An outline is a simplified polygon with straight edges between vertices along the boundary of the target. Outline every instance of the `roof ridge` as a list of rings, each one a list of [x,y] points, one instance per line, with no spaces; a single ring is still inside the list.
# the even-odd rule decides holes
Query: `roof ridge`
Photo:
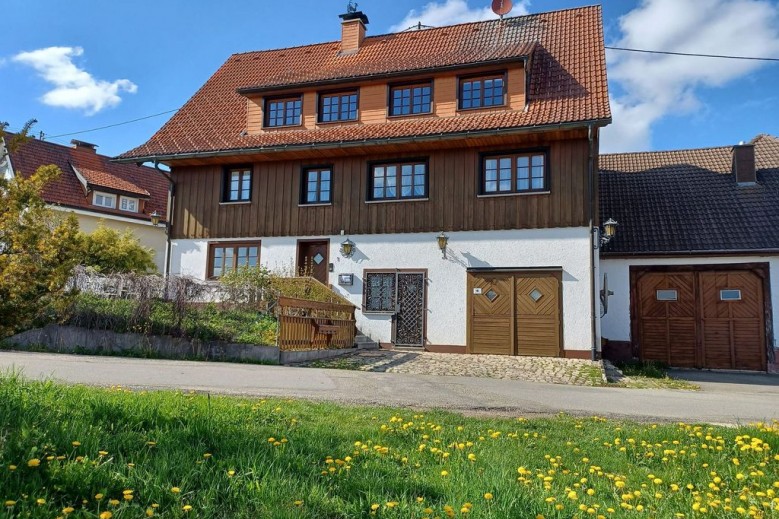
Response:
[[[331,45],[340,43],[340,40],[330,40],[330,41],[276,48],[247,51],[230,54],[228,60],[236,56],[241,56],[251,54],[257,54],[269,52],[275,52],[308,48]],[[590,4],[590,5],[553,10],[508,17],[503,18],[503,21],[524,18],[530,18],[545,15],[571,11],[595,9],[601,9],[601,4]],[[426,32],[441,30],[470,25],[484,24],[501,22],[500,18],[485,20],[479,20],[423,29]],[[388,36],[414,33],[408,29],[400,31],[383,33],[365,37],[365,40],[388,37]]]
[[[629,156],[627,155],[649,154],[672,153],[678,153],[694,151],[721,150],[719,149],[731,149],[734,145],[724,145],[720,146],[714,146],[695,148],[686,148],[671,150],[634,151],[630,152],[604,153],[599,154],[600,157]]]

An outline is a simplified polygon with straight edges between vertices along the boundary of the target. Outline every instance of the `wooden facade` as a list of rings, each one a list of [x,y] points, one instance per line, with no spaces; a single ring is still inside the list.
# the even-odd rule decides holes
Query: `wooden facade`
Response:
[[[456,143],[441,141],[436,149],[426,146],[408,146],[408,153],[398,153],[396,145],[384,155],[372,147],[370,155],[352,148],[353,155],[324,158],[319,154],[306,159],[299,155],[294,159],[254,163],[251,199],[249,203],[221,203],[222,182],[225,165],[174,166],[172,173],[176,196],[172,235],[173,239],[210,239],[283,236],[318,236],[337,235],[343,230],[348,234],[368,234],[521,229],[588,226],[588,142],[585,136],[568,133],[566,139],[550,140],[549,135],[539,133],[500,140],[462,141],[460,147],[445,149]],[[547,149],[549,192],[537,193],[479,196],[481,158],[484,153],[528,149]],[[368,201],[369,162],[413,157],[426,159],[428,163],[428,197],[422,200]],[[302,168],[324,164],[332,167],[332,204],[300,205]],[[484,141],[488,146],[477,146]]]
[[[264,124],[264,100],[282,93],[302,96],[302,111],[301,124],[292,128],[311,129],[333,125],[366,124],[379,124],[399,120],[410,120],[431,117],[450,117],[470,114],[475,110],[458,110],[458,72],[449,72],[404,78],[399,83],[417,82],[430,82],[432,86],[432,100],[431,113],[398,117],[389,115],[389,88],[397,82],[385,80],[345,83],[316,90],[271,92],[261,95],[247,95],[247,130],[249,134],[289,130],[291,127],[267,128]],[[499,73],[505,74],[506,82],[505,105],[500,107],[492,107],[481,109],[481,111],[521,110],[525,109],[526,97],[525,88],[526,82],[523,61],[496,67],[470,67],[462,70],[462,74]],[[318,98],[320,93],[346,92],[358,89],[358,117],[356,121],[344,121],[336,123],[320,123],[317,119]]]

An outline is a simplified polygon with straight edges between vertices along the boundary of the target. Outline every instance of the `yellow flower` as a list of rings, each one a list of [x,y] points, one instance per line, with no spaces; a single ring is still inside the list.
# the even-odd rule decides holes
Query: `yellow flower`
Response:
[[[448,471],[444,470],[443,469],[440,473],[441,476],[444,477],[448,476]]]
[[[228,470],[227,473],[228,477],[233,477],[235,474],[235,470]]]
[[[493,498],[493,494],[488,492],[484,494],[484,499],[487,500],[492,500]]]
[[[17,469],[17,466],[15,465],[9,465],[8,468],[10,471],[13,471]]]
[[[73,441],[72,444],[73,447],[77,447],[81,446],[81,443],[78,441]]]
[[[211,457],[213,455],[210,453],[205,453],[204,452],[203,457],[207,459]]]
[[[568,499],[575,500],[578,498],[577,493],[574,491],[569,491],[567,495]]]
[[[99,493],[95,495],[94,498],[99,501],[99,500],[103,499],[104,495],[101,493]]]
[[[67,515],[75,511],[76,510],[72,507],[65,507],[67,508],[63,508],[62,513],[66,515]]]
[[[424,513],[429,515],[433,513],[433,509],[428,507],[423,510],[423,514]]]
[[[396,505],[397,507],[398,502],[390,501],[386,503],[387,508],[394,508]]]
[[[182,508],[182,509],[184,512],[188,512],[192,510],[192,506],[190,505],[184,505]]]
[[[370,506],[371,510],[374,511],[378,510],[380,507],[380,505],[376,503],[375,503]]]
[[[110,505],[115,506],[119,505],[120,501],[116,499],[111,499],[109,502]]]
[[[303,501],[301,500],[296,500],[295,502],[294,500],[294,505],[299,507],[303,505]]]
[[[177,494],[181,492],[180,488],[178,487],[172,487],[171,490],[172,493]]]
[[[102,450],[97,453],[101,456],[105,456],[108,455],[108,452],[103,450]]]
[[[460,510],[461,514],[466,514],[470,513],[470,509],[467,507],[462,507]]]
[[[38,505],[44,505],[46,503],[45,499],[41,498],[39,498],[35,500]]]
[[[145,512],[146,516],[149,517],[153,517],[154,515],[154,510],[151,508],[147,508]]]
[[[6,500],[5,502],[5,506],[8,507],[13,507],[16,503],[16,501],[12,500]]]
[[[38,467],[40,464],[40,459],[36,458],[32,458],[34,459],[30,459],[27,463],[28,467]]]
[[[100,519],[110,519],[113,517],[113,513],[109,511],[103,511],[99,516]]]
[[[424,502],[424,497],[417,497],[416,499],[417,503],[421,503]]]
[[[469,453],[468,456],[467,456],[470,461],[476,461],[476,455],[472,453]]]

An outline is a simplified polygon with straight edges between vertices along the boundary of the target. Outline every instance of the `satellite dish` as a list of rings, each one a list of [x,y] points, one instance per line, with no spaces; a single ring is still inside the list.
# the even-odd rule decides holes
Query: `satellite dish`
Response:
[[[492,0],[492,11],[496,14],[500,16],[501,18],[512,10],[512,0]]]

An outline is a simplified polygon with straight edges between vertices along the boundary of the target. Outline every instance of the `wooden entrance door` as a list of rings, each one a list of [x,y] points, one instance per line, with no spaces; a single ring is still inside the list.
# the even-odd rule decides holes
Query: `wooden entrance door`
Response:
[[[329,260],[328,256],[329,246],[329,240],[299,240],[298,245],[297,269],[299,275],[310,275],[327,286],[329,283]]]
[[[424,340],[426,303],[425,288],[425,273],[414,273],[398,272],[397,277],[397,286],[396,301],[397,313],[395,314],[393,343],[397,345],[412,346],[423,346]]]
[[[474,272],[468,274],[468,323],[467,340],[469,353],[513,355],[560,356],[562,349],[561,318],[561,281],[559,272]]]
[[[670,366],[721,369],[766,370],[766,358],[764,279],[754,270],[717,270],[709,268],[683,271],[646,271],[633,274],[637,279],[632,290],[633,308],[637,318],[634,324],[634,339],[638,341],[639,356],[643,360],[660,361]]]
[[[702,358],[704,367],[749,370],[766,370],[763,284],[761,280],[751,271],[700,272]]]

